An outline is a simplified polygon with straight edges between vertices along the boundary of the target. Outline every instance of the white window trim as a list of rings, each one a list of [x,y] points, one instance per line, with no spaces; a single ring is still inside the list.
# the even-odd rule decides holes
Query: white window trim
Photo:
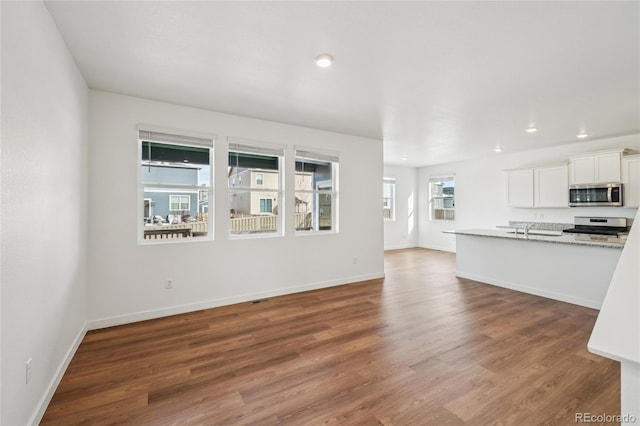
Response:
[[[316,229],[306,230],[295,230],[295,236],[326,235],[339,233],[339,173],[340,161],[338,152],[329,150],[311,148],[299,146],[294,146],[294,171],[295,169],[295,162],[300,158],[307,158],[307,157],[298,153],[309,154],[308,158],[322,161],[329,161],[332,165],[331,190],[324,190],[316,189],[324,182],[329,182],[328,180],[317,182],[314,190],[294,190],[294,197],[296,193],[310,193],[314,198],[314,202],[318,205],[319,193],[331,194],[332,198],[332,207],[331,230],[319,230],[319,210],[313,211],[314,219],[312,222],[316,224]]]
[[[215,156],[215,143],[217,136],[212,134],[207,134],[184,130],[175,129],[152,125],[140,124],[136,128],[136,133],[134,137],[137,141],[137,155],[133,162],[136,168],[138,192],[137,197],[138,202],[136,221],[137,225],[136,240],[139,245],[167,244],[204,242],[214,240],[214,226],[215,200],[214,196]],[[209,161],[210,175],[207,187],[199,186],[144,184],[142,182],[142,169],[141,165],[142,151],[142,141],[140,138],[140,131],[155,133],[163,133],[171,135],[184,136],[191,138],[205,139],[207,143],[199,144],[191,144],[185,143],[184,146],[196,146],[209,149]],[[141,218],[144,218],[144,202],[140,202],[144,197],[144,188],[151,189],[179,190],[185,192],[191,190],[199,191],[206,190],[208,193],[208,208],[207,235],[189,238],[171,239],[158,239],[144,240],[144,230],[145,226]]]
[[[453,208],[454,214],[454,218],[450,219],[442,218],[444,219],[435,218],[433,213],[434,213],[433,201],[437,199],[453,199],[455,204],[455,198],[456,178],[455,173],[446,174],[446,173],[428,177],[429,201],[428,200],[429,221],[446,222],[451,222],[455,221],[455,207]],[[432,196],[432,191],[431,184],[439,180],[453,180],[454,184],[454,197],[444,196]]]
[[[229,179],[226,180],[227,194],[227,201],[233,192],[243,192],[254,193],[267,192],[276,193],[278,202],[277,227],[276,231],[272,232],[244,233],[232,233],[231,218],[228,213],[231,207],[227,208],[227,235],[230,240],[234,240],[264,238],[279,238],[285,236],[284,222],[284,218],[286,214],[286,201],[284,195],[284,161],[286,153],[286,145],[252,140],[234,137],[228,137],[226,146],[227,150],[226,158],[228,163],[229,152],[238,152],[253,153],[258,155],[273,156],[278,158],[278,188],[266,188],[262,186],[259,188],[252,188],[251,176],[248,187],[229,187]],[[235,149],[231,145],[239,146],[241,149]],[[227,167],[232,166],[227,163]]]
[[[383,185],[388,183],[392,184],[391,189],[391,201],[390,214],[390,218],[383,218],[385,222],[395,222],[396,220],[396,178],[383,178]],[[383,201],[385,198],[383,192]],[[383,209],[384,211],[384,204]]]

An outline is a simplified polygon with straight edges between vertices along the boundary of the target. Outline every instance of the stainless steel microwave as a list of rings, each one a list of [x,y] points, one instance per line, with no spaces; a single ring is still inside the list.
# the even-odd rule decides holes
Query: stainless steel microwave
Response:
[[[584,206],[623,206],[623,192],[621,183],[608,183],[606,184],[592,184],[570,185],[569,190],[569,206],[573,207]]]

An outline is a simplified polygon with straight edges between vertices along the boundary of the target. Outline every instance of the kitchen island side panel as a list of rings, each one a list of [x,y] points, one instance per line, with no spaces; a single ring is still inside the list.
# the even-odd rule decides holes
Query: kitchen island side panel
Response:
[[[616,266],[621,250],[613,248],[562,244],[552,244],[524,239],[516,240],[457,234],[456,276],[583,306],[600,309]]]

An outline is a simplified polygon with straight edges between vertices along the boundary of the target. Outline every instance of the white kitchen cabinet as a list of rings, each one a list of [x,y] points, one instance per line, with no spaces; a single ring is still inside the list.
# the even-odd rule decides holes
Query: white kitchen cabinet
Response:
[[[568,168],[567,164],[556,165],[537,168],[534,169],[534,207],[547,208],[568,207]]]
[[[621,181],[621,152],[614,152],[616,153],[600,154],[595,155],[594,159],[596,183],[613,183]]]
[[[623,198],[624,207],[640,207],[640,155],[630,155],[622,157],[622,180],[624,193]]]
[[[622,154],[626,151],[623,149],[608,151],[578,155],[570,157],[569,170],[569,184],[575,184],[613,183],[621,181],[621,162]]]
[[[517,170],[511,170],[507,171],[507,186],[508,205],[512,207],[533,207],[534,201],[534,169],[519,169]]]
[[[531,208],[535,207],[546,208],[568,207],[568,167],[566,163],[561,164],[544,166],[534,168],[507,170],[507,184],[508,204],[510,207]]]
[[[593,155],[587,155],[589,156],[575,157],[570,158],[570,184],[586,184],[595,182],[595,159]]]

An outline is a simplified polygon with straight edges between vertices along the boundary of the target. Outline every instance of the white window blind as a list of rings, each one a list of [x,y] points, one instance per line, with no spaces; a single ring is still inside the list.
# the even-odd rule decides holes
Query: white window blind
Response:
[[[139,140],[149,142],[155,142],[194,146],[211,147],[213,142],[213,138],[204,138],[181,135],[157,132],[140,129],[139,132]]]

